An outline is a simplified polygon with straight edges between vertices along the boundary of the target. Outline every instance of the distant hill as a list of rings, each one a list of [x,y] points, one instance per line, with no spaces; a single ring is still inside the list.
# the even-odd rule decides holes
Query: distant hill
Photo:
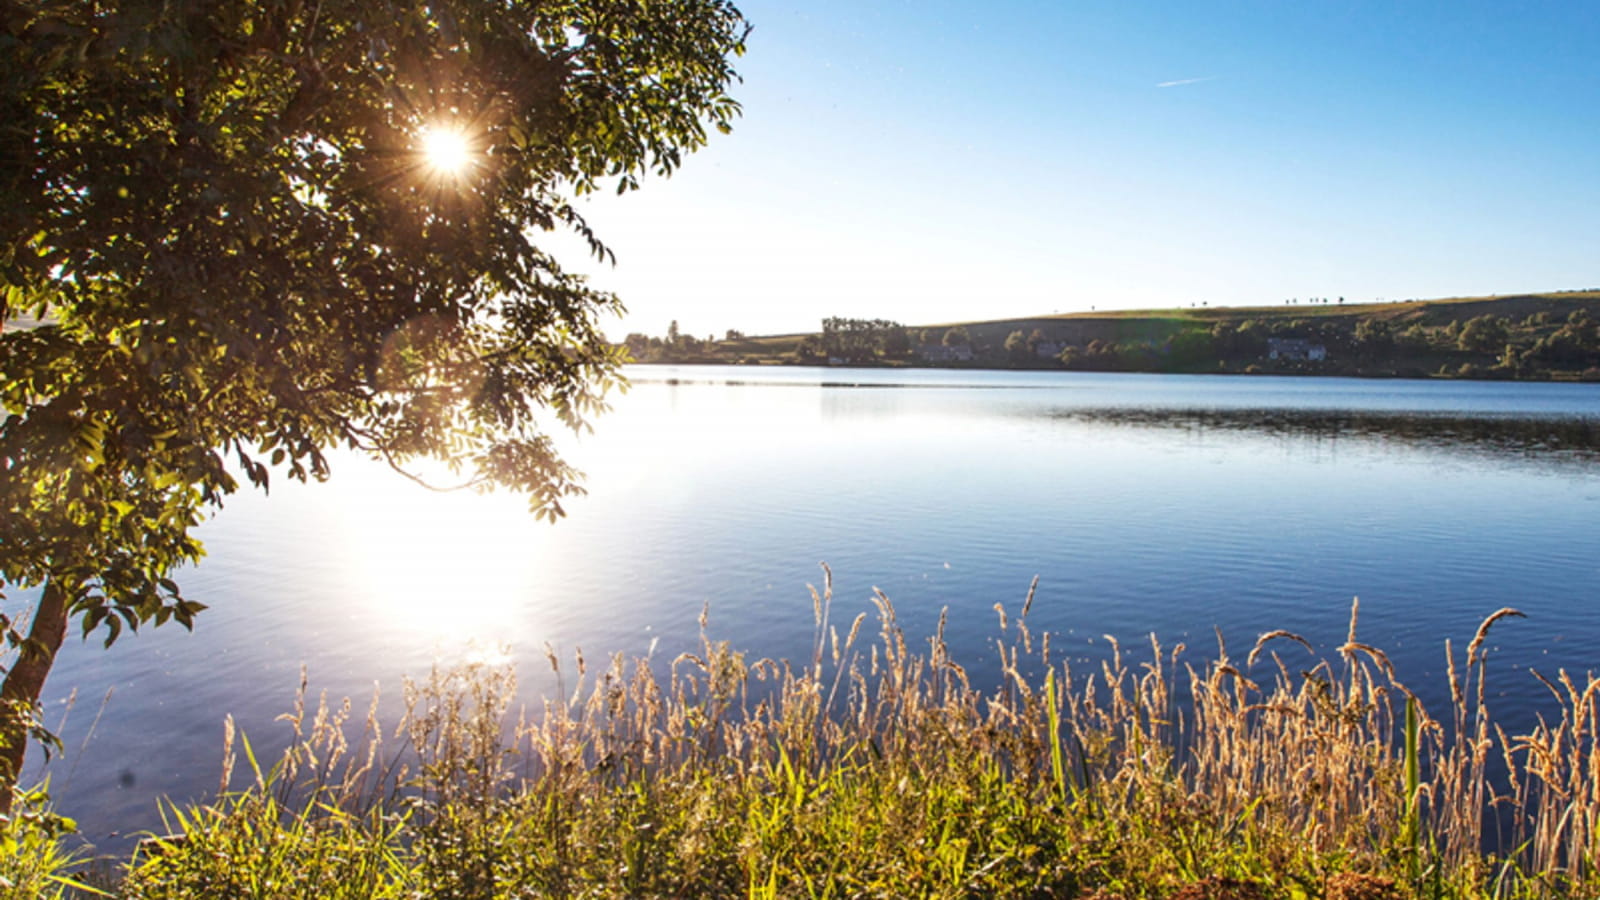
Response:
[[[1383,376],[1600,380],[1600,289],[1562,292],[1376,303],[1315,302],[1256,307],[1214,307],[1094,312],[907,326],[879,321],[835,319],[817,333],[743,337],[672,345],[634,335],[629,347],[641,361],[770,364],[830,364],[1190,372],[1280,373]]]

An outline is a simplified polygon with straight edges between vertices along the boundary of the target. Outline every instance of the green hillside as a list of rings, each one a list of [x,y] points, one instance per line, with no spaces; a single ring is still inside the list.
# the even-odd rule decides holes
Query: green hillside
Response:
[[[875,320],[830,319],[815,333],[746,337],[734,333],[717,342],[680,338],[676,343],[633,334],[627,343],[635,359],[643,362],[922,366],[1212,373],[1281,373],[1374,376],[1600,380],[1600,290],[1362,304],[1325,302],[1262,307],[1185,308],[1078,313],[1024,318],[911,325]]]

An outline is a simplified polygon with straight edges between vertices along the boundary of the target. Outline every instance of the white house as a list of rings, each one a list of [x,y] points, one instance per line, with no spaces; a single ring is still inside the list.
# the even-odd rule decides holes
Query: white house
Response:
[[[1277,338],[1268,338],[1268,359],[1275,360],[1320,361],[1325,360],[1327,354],[1325,345],[1305,339]]]

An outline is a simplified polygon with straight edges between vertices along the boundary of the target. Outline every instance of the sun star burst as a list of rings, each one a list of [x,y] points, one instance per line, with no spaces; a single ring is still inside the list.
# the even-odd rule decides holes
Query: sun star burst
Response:
[[[422,151],[428,167],[437,174],[442,176],[457,177],[465,173],[473,159],[473,152],[465,134],[457,130],[439,127],[430,127],[421,134]]]

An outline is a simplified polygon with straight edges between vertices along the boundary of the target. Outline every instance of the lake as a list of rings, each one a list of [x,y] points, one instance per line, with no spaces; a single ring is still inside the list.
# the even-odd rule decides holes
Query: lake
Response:
[[[1361,638],[1391,652],[1405,681],[1430,702],[1441,696],[1445,638],[1460,650],[1488,612],[1514,605],[1529,617],[1497,624],[1491,642],[1493,708],[1515,724],[1539,710],[1545,691],[1525,670],[1600,669],[1600,394],[1594,385],[956,371],[639,367],[593,435],[567,443],[591,490],[557,526],[534,522],[516,497],[428,493],[368,460],[341,457],[323,486],[276,481],[270,495],[240,494],[202,530],[210,556],[179,578],[188,597],[210,604],[191,635],[174,625],[125,637],[109,650],[70,638],[48,686],[48,723],[60,724],[67,754],[46,766],[58,804],[102,850],[123,847],[132,831],[158,827],[156,798],[199,799],[218,783],[224,715],[232,713],[263,755],[281,747],[302,664],[313,688],[364,702],[378,681],[392,711],[403,675],[422,676],[437,659],[514,662],[528,703],[553,688],[544,647],[597,659],[618,652],[666,661],[698,640],[697,616],[709,604],[710,634],[754,655],[806,659],[813,634],[810,585],[832,566],[837,622],[869,608],[874,586],[890,595],[915,646],[948,607],[952,649],[978,679],[992,678],[998,602],[1014,613],[1038,575],[1031,627],[1052,632],[1057,654],[1097,661],[1111,636],[1137,650],[1151,631],[1198,663],[1216,651],[1216,627],[1239,657],[1265,629],[1296,630],[1329,652],[1343,640],[1353,597],[1361,598]]]

